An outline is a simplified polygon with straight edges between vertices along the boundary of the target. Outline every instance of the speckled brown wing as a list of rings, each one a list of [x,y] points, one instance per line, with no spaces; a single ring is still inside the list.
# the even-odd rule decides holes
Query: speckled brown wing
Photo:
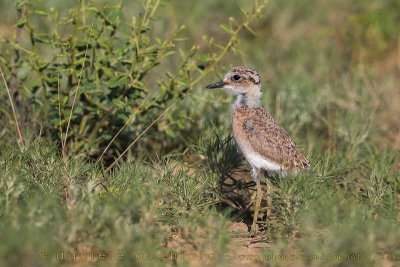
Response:
[[[241,108],[237,108],[238,123],[237,128],[241,127],[242,137],[246,143],[250,146],[252,150],[256,152],[266,159],[282,166],[286,169],[294,170],[297,167],[303,169],[307,169],[309,166],[309,161],[298,149],[284,128],[278,124],[268,112],[262,108],[239,107]]]

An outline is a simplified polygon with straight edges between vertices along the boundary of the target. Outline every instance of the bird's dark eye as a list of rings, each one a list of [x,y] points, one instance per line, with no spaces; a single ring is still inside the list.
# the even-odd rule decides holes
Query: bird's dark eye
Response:
[[[232,77],[233,81],[239,81],[241,78],[241,76],[239,75],[235,75]]]

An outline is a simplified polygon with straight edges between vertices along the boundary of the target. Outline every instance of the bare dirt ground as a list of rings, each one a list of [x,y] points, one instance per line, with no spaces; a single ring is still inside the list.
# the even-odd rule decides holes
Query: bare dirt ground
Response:
[[[233,246],[236,247],[232,250],[234,251],[232,255],[229,255],[235,265],[242,266],[262,266],[263,248],[271,246],[270,245],[267,238],[258,236],[256,237],[250,237],[248,229],[248,223],[242,222],[235,222],[231,224],[230,230],[233,235]]]

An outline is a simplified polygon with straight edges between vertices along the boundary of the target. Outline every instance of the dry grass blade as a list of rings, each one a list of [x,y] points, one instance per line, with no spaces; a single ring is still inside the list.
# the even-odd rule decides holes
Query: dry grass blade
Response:
[[[88,38],[88,42],[87,42],[83,61],[81,70],[78,82],[74,95],[73,103],[71,109],[70,113],[66,130],[66,132],[63,144],[62,143],[63,149],[63,153],[64,155],[65,144],[66,146],[66,141],[68,136],[68,132],[72,115],[74,108],[78,91],[79,89],[82,76],[85,64],[89,43],[91,33],[94,21],[94,19],[93,18],[89,31]]]
[[[127,125],[131,119],[132,118],[137,115],[141,108],[150,96],[150,94],[148,94],[148,95],[143,101],[137,109],[135,113],[133,113],[119,130],[114,136],[104,150],[98,159],[97,158],[96,165],[101,161],[101,160],[108,149],[114,141]]]
[[[24,144],[20,130],[19,125],[17,118],[16,113],[12,99],[7,83],[1,67],[0,66],[0,71],[6,88],[8,95],[10,103],[12,108],[13,114],[15,120],[18,133],[19,137],[21,143],[23,148],[24,148]]]
[[[60,137],[62,148],[62,155],[64,158],[64,145],[62,133],[61,113],[61,107],[60,90],[60,73],[59,68],[58,55],[57,58],[57,75],[58,73],[57,80],[58,98],[58,108],[60,127]]]

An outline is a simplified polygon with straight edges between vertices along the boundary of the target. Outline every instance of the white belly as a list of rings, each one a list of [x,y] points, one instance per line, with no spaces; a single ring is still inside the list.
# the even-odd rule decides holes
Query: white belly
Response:
[[[258,169],[264,169],[268,171],[271,171],[278,172],[282,169],[284,169],[281,166],[275,163],[269,161],[263,158],[255,153],[249,153],[246,155],[245,153],[245,157],[252,167]]]

